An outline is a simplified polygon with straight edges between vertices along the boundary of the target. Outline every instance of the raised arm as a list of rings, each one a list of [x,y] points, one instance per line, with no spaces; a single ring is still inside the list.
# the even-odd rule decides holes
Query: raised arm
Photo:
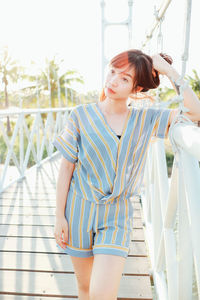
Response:
[[[187,112],[183,112],[184,115],[188,117],[191,121],[199,121],[200,119],[200,102],[197,96],[189,85],[187,85],[184,90],[183,93],[184,100],[183,101],[185,107],[189,109],[189,111]],[[165,75],[168,77],[172,84],[172,85],[176,92],[177,92],[177,88],[176,88],[175,84],[180,77],[180,75],[174,68],[174,67],[167,62],[158,54],[152,56],[154,69],[156,69],[160,74]],[[176,108],[169,122],[171,125],[171,123],[177,112]],[[185,82],[186,81],[182,80],[178,83],[180,84],[184,84]]]

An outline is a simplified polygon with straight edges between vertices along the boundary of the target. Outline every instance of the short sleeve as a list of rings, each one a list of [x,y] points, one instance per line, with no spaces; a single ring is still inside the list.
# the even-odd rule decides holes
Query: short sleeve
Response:
[[[73,163],[75,163],[78,159],[78,142],[80,133],[78,121],[76,114],[73,109],[70,113],[67,120],[66,124],[63,129],[58,136],[54,139],[53,144],[61,153],[66,159]]]
[[[167,138],[168,136],[169,129],[169,125],[170,117],[173,111],[173,109],[158,109],[157,112],[157,116],[153,131],[153,137],[163,138]]]

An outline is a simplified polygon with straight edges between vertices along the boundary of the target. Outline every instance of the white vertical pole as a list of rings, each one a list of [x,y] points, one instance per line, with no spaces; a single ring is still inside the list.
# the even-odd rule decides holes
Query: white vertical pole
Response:
[[[74,103],[72,102],[74,102],[72,89],[70,87],[70,92],[72,104]]]
[[[104,75],[105,67],[108,62],[108,61],[105,56],[105,31],[107,26],[112,25],[120,25],[127,26],[129,34],[129,47],[131,47],[132,37],[132,10],[133,0],[128,0],[129,12],[129,14],[127,20],[122,22],[109,22],[106,20],[105,19],[104,10],[105,12],[105,1],[103,0],[101,0],[101,15],[102,23],[101,30],[102,48],[101,52],[102,62],[102,71],[101,69],[102,75],[102,86],[103,88],[104,79]]]
[[[37,108],[41,107],[40,106],[39,93],[38,79],[38,75],[36,75],[36,92],[37,104]]]
[[[133,46],[132,45],[132,30],[133,26],[132,21],[133,17],[132,16],[132,12],[133,0],[128,0],[129,11],[128,22],[129,39],[129,47]]]
[[[50,76],[49,63],[47,67],[48,68],[47,71],[47,77],[48,83],[49,97],[49,107],[51,107],[51,89]]]
[[[24,121],[25,123],[24,119],[24,115],[22,111],[19,116],[20,120],[20,167],[22,177],[24,174],[23,164],[24,158],[24,133],[23,131]]]
[[[105,41],[105,18],[104,14],[105,6],[105,1],[103,0],[101,2],[101,12],[102,22],[101,31],[101,35],[102,53],[101,58],[102,56],[102,71],[101,69],[102,75],[102,88],[103,86],[104,80],[104,76],[105,60],[105,47],[104,49],[105,45],[104,43]]]
[[[58,94],[58,102],[60,108],[61,106],[61,99],[60,86],[60,79],[58,73],[57,75],[57,80]]]
[[[188,59],[189,51],[190,32],[191,14],[192,0],[186,0],[185,6],[186,6],[185,12],[185,16],[184,33],[184,37],[183,48],[184,48],[182,56],[182,70],[181,77],[183,78],[185,74],[186,70],[186,63]]]
[[[66,107],[68,107],[68,93],[67,82],[65,78],[65,97],[66,103]]]

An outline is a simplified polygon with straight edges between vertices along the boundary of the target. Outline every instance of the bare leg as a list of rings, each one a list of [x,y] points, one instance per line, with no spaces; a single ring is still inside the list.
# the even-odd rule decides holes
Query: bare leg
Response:
[[[93,268],[91,276],[90,287],[90,300],[116,300],[120,283],[121,278],[123,271],[126,258],[120,256],[110,255],[98,254],[94,256]]]
[[[92,270],[94,256],[85,258],[70,256],[74,269],[77,281],[78,287],[78,295],[80,300],[89,300],[89,293],[90,281]]]

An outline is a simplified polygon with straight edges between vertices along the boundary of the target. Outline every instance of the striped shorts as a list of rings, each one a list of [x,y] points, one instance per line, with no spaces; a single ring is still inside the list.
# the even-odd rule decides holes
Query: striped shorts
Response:
[[[72,256],[81,257],[89,257],[98,254],[108,254],[121,256],[126,258],[128,255],[132,229],[133,205],[130,200],[131,199],[119,198],[106,204],[98,204],[95,202],[90,201],[81,197],[74,191],[70,189],[68,193],[65,214],[68,224],[68,239],[66,249],[61,248],[57,243],[57,245],[60,250]]]

